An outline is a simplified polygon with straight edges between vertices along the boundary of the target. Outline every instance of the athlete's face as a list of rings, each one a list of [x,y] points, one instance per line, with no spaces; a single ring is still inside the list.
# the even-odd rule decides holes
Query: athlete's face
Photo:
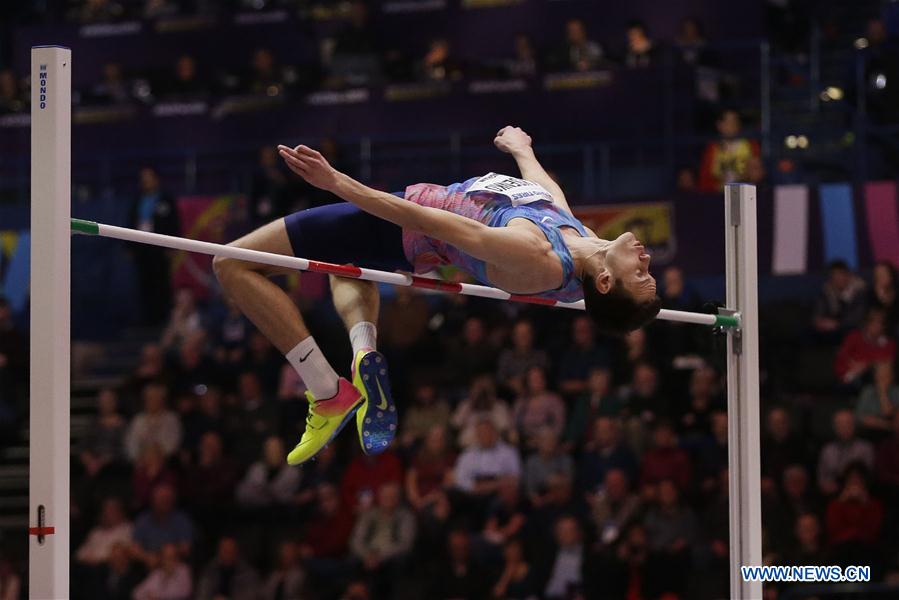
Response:
[[[651,258],[640,241],[631,232],[626,232],[613,241],[607,251],[605,265],[613,281],[621,285],[638,301],[651,300],[656,294],[656,279],[650,275],[649,269]]]

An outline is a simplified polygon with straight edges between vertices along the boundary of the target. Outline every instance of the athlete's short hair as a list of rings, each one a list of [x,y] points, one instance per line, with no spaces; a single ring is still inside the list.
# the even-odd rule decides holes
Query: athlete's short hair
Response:
[[[591,317],[599,332],[607,335],[620,336],[644,326],[653,320],[658,314],[661,308],[661,299],[658,295],[643,301],[637,301],[633,295],[618,284],[613,285],[607,293],[603,294],[597,288],[591,277],[583,281],[583,289],[586,313]]]

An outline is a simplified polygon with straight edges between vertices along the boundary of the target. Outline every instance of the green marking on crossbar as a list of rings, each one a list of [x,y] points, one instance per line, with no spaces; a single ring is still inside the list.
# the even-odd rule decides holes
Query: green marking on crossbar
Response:
[[[79,233],[93,235],[99,235],[99,225],[95,222],[73,218],[71,221],[71,230]]]
[[[736,328],[740,327],[740,323],[737,317],[728,315],[716,315],[715,326],[722,327],[729,327]]]

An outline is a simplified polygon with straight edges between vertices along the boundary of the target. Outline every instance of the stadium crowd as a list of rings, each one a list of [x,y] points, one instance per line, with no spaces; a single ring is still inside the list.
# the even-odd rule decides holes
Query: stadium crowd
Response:
[[[374,457],[362,455],[355,434],[345,433],[312,463],[291,469],[283,459],[304,425],[303,383],[270,344],[229,304],[219,299],[200,306],[189,290],[179,290],[159,341],[147,345],[125,381],[98,394],[95,421],[73,457],[73,598],[316,598],[629,598],[713,598],[727,595],[728,526],[727,433],[719,338],[689,326],[660,322],[620,340],[598,338],[586,316],[457,297],[427,296],[401,288],[383,304],[379,344],[388,357],[402,415],[399,436],[389,451]],[[879,263],[869,283],[835,262],[812,315],[808,335],[833,348],[841,402],[832,412],[832,431],[822,437],[799,418],[799,407],[764,391],[762,459],[765,563],[771,564],[868,564],[877,580],[899,579],[895,531],[899,496],[899,392],[895,379],[898,304],[896,270]],[[314,302],[311,320],[334,364],[349,364],[348,343],[325,303]],[[668,267],[661,278],[665,307],[697,311],[702,305],[679,267]],[[9,381],[21,367],[0,352],[0,381]],[[7,312],[0,310],[3,350],[16,340]],[[314,275],[303,275],[306,286],[324,288]]]

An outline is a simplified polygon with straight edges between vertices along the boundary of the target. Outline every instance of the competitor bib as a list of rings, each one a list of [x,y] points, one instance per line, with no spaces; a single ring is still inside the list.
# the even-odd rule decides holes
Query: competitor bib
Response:
[[[503,196],[509,199],[513,206],[528,204],[542,200],[552,203],[554,198],[546,189],[534,182],[491,172],[475,181],[468,189],[466,193],[481,192],[486,192]]]

